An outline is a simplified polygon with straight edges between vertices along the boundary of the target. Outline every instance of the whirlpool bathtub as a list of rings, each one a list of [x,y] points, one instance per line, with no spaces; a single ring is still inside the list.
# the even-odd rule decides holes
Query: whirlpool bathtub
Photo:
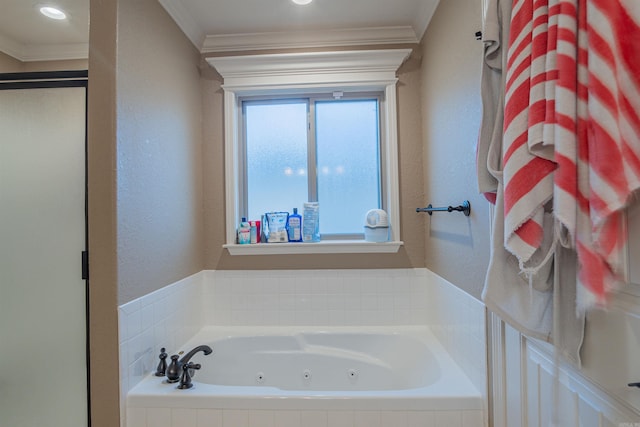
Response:
[[[481,414],[484,407],[481,394],[451,358],[429,329],[421,326],[397,327],[330,327],[317,329],[276,327],[205,327],[178,351],[186,351],[198,345],[207,344],[213,348],[213,354],[205,356],[200,352],[191,360],[203,366],[193,377],[194,388],[182,390],[151,373],[130,391],[127,397],[127,408],[175,408],[208,409],[364,411],[473,411]]]

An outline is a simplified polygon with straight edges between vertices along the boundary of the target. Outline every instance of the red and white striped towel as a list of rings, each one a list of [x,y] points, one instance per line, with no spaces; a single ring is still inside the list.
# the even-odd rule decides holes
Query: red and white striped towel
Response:
[[[622,250],[626,242],[626,236],[622,231],[622,211],[626,207],[633,192],[640,189],[640,43],[640,3],[636,0],[580,0],[586,2],[586,22],[580,39],[588,45],[588,116],[586,130],[586,144],[579,144],[578,160],[579,199],[586,195],[588,203],[578,203],[577,249],[581,268],[579,278],[585,292],[579,295],[579,303],[583,306],[605,303],[607,295],[622,275]]]
[[[553,96],[555,103],[555,122],[553,135],[555,150],[554,159],[558,166],[554,179],[554,214],[559,223],[565,227],[560,240],[566,247],[575,248],[575,242],[577,222],[577,205],[585,206],[585,200],[578,188],[578,141],[586,142],[586,104],[587,100],[586,85],[586,60],[585,37],[579,38],[578,25],[584,27],[586,20],[583,12],[580,17],[578,13],[584,11],[584,0],[561,0],[558,21],[556,62],[557,72],[557,79]]]
[[[622,231],[622,212],[634,191],[640,189],[640,43],[640,2],[633,0],[518,0],[513,5],[505,106],[504,173],[505,199],[505,247],[519,258],[521,268],[539,247],[542,237],[542,215],[545,203],[553,197],[554,216],[563,227],[558,237],[565,246],[576,247],[580,266],[578,304],[581,308],[606,302],[606,296],[623,273],[621,256],[626,237]]]
[[[504,207],[505,247],[516,256],[522,269],[543,242],[543,229],[544,205],[553,197],[553,172],[556,167],[542,141],[543,128],[546,115],[545,84],[547,76],[546,60],[549,9],[547,0],[515,0],[513,8],[511,22],[510,43],[507,66],[503,152],[504,176]]]

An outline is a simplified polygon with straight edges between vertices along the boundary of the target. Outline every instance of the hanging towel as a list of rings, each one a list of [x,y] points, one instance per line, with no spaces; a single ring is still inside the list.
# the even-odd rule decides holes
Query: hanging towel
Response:
[[[586,22],[586,0],[561,0],[558,21],[558,40],[556,57],[558,76],[555,87],[555,120],[554,131],[555,161],[558,165],[554,178],[554,214],[557,221],[556,238],[562,247],[559,251],[576,250],[578,229],[589,228],[588,207],[588,181],[584,174],[588,173],[587,160],[587,119],[588,85]],[[578,303],[583,287],[576,277],[572,278],[566,277],[575,284],[571,294],[576,301],[576,313],[557,313],[567,325],[574,321],[584,322],[584,303]],[[572,266],[566,266],[572,268],[575,275],[578,271]],[[572,338],[568,333],[563,339]],[[582,334],[574,338],[582,340]],[[567,290],[562,288],[566,295]]]
[[[538,84],[546,79],[544,52],[538,47],[546,44],[546,33],[548,22],[548,3],[544,0],[515,0],[512,12],[505,98],[505,110],[503,152],[504,176],[504,245],[518,259],[521,270],[539,248],[543,239],[543,224],[545,205],[553,197],[553,172],[556,164],[548,159],[548,155],[540,156],[528,145],[529,127],[542,124],[546,115],[538,110],[532,111],[530,104],[532,86],[537,97],[540,92]]]
[[[585,325],[585,313],[576,313],[577,271],[577,257],[575,251],[561,246],[557,246],[555,252],[554,282],[560,286],[554,286],[553,299],[553,342],[560,355],[580,368],[581,364],[580,350],[583,344]]]
[[[539,227],[538,241],[527,258],[517,257],[505,248],[505,195],[502,170],[502,163],[489,154],[488,168],[499,183],[496,208],[494,212],[491,256],[482,297],[488,308],[521,332],[529,336],[554,343],[565,358],[579,366],[584,324],[584,315],[576,316],[576,265],[563,263],[575,261],[572,250],[556,247],[554,229],[559,228],[552,213],[545,212],[543,203],[537,206],[534,227]],[[512,87],[518,87],[511,95],[526,94],[526,99],[513,98],[511,106],[517,106],[523,110],[514,120],[518,120],[519,154],[527,161],[526,168],[542,165],[541,175],[546,194],[542,200],[548,200],[554,192],[553,177],[555,155],[556,113],[555,109],[556,85],[558,79],[557,56],[558,45],[563,43],[559,23],[562,0],[550,0],[546,2],[515,2],[513,19],[525,20],[524,16],[531,16],[531,32],[522,21],[512,27],[511,56],[509,66],[517,68],[508,73]],[[500,156],[514,154],[506,149],[498,149]],[[519,177],[526,182],[530,178],[526,174]]]
[[[514,6],[511,0],[488,0],[483,31],[485,42],[485,62],[482,91],[483,101],[483,109],[488,108],[484,113],[478,149],[479,188],[481,192],[492,191],[496,194],[494,214],[492,220],[491,256],[482,296],[483,301],[488,308],[514,327],[529,336],[547,341],[551,341],[552,325],[552,297],[551,289],[553,277],[549,271],[553,262],[548,260],[546,271],[540,270],[529,278],[521,274],[518,258],[504,248],[504,199],[502,154],[503,146],[503,112],[494,113],[496,94],[502,94],[497,99],[500,105],[504,105],[504,88],[506,84],[509,35],[511,22],[511,10]],[[500,77],[500,87],[492,93],[486,94],[486,90],[497,84],[497,77]],[[483,174],[492,178],[483,182],[482,178]]]
[[[504,92],[506,77],[506,70],[512,0],[486,0],[485,5],[482,34],[484,47],[484,53],[481,76],[482,120],[476,150],[476,164],[478,187],[479,192],[484,194],[490,202],[495,203],[495,197],[498,186],[498,179],[502,172],[502,147],[504,112]]]
[[[622,225],[622,211],[628,205],[632,193],[640,188],[640,44],[640,3],[635,0],[580,0],[586,2],[586,24],[583,29],[588,45],[588,103],[587,144],[579,144],[578,180],[580,188],[585,187],[588,202],[577,205],[581,211],[578,216],[577,248],[580,265],[579,280],[582,286],[578,296],[580,306],[584,308],[596,304],[606,304],[607,295],[618,283],[623,274],[621,256],[626,237]]]
[[[558,24],[561,7],[560,0],[549,0],[549,9],[548,28],[546,60],[545,69],[546,69],[545,82],[545,115],[543,129],[543,144],[548,147],[553,147],[555,156],[555,137],[556,119],[555,115],[556,89],[556,84],[558,77],[557,60],[558,38],[559,29]],[[546,153],[548,159],[550,153]]]
[[[554,178],[554,214],[559,224],[557,238],[563,247],[574,249],[577,223],[578,205],[584,206],[584,188],[578,189],[578,141],[586,142],[586,105],[587,101],[586,80],[586,46],[584,37],[579,40],[579,24],[583,33],[586,24],[583,0],[561,0],[558,21],[558,39],[556,56],[557,78],[552,95],[555,99],[555,122],[553,128],[553,135],[555,150],[555,160],[557,167]]]
[[[495,313],[503,320],[522,333],[530,337],[550,342],[552,341],[553,311],[553,276],[551,272],[553,265],[553,258],[546,260],[545,264],[530,276],[525,276],[520,270],[518,259],[503,247],[504,235],[503,218],[504,194],[501,183],[497,193],[497,198],[492,225],[491,253],[489,266],[482,295],[482,299],[488,309]],[[548,232],[552,232],[553,221],[549,213],[545,223]],[[552,244],[548,238],[541,247],[548,250]],[[538,265],[540,261],[535,255],[531,260]]]

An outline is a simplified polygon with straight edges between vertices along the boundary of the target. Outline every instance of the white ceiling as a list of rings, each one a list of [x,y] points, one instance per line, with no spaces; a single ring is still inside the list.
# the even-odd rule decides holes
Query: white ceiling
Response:
[[[439,0],[316,0],[308,6],[297,6],[289,0],[158,0],[197,48],[203,52],[256,48],[297,47],[326,45],[417,42],[422,36],[431,18]],[[3,10],[0,14],[0,50],[23,61],[86,58],[88,50],[89,0],[2,0]],[[39,14],[38,7],[43,4],[56,4],[66,11],[70,17],[67,21],[52,21]]]
[[[1,0],[2,11],[0,13],[0,50],[22,61],[29,61],[59,59],[71,59],[86,58],[88,53],[89,15],[89,0]],[[45,17],[39,13],[39,6],[54,4],[66,11],[69,17],[66,21],[56,21]]]

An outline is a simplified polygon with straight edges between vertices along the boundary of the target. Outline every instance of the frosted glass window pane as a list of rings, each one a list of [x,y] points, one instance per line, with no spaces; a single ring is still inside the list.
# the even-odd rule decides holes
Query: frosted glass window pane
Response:
[[[378,138],[378,103],[376,99],[367,100],[337,101],[320,101],[316,103],[317,185],[320,208],[320,234],[338,234],[363,233],[364,218],[368,210],[380,207],[379,143]]]
[[[308,200],[307,139],[307,103],[303,101],[289,101],[274,103],[245,103],[247,202],[248,220],[258,220],[264,212],[277,211],[292,212],[292,207],[299,207],[301,212],[302,203]]]

